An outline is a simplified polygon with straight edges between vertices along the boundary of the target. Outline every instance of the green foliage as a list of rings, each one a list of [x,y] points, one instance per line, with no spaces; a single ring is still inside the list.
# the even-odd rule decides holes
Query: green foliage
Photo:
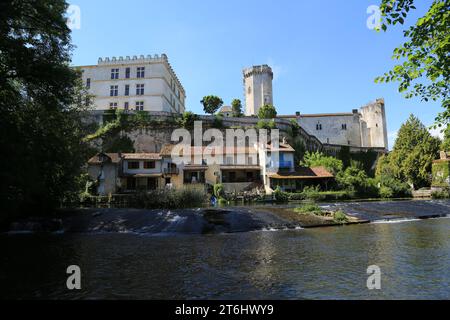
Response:
[[[320,186],[316,185],[318,186],[308,186],[303,189],[302,194],[303,198],[309,200],[317,201],[321,201],[325,199],[325,196],[321,194]]]
[[[114,136],[108,136],[103,140],[103,144],[102,146],[103,152],[110,153],[133,153],[135,152],[134,143],[128,136],[122,136],[120,135],[116,136],[112,135]]]
[[[449,186],[450,172],[450,163],[448,162],[437,162],[432,164],[432,174],[433,178],[432,185],[434,187],[445,187]]]
[[[258,129],[265,129],[269,130],[272,129],[276,129],[277,127],[275,120],[269,120],[271,121],[265,120],[259,120],[256,125],[255,128]]]
[[[439,139],[432,136],[424,125],[415,116],[411,115],[407,122],[401,126],[393,150],[383,161],[383,163],[378,165],[378,174],[382,171],[389,171],[388,174],[399,180],[413,184],[416,189],[423,187],[430,186],[431,182],[431,174],[432,162],[437,158],[440,147],[440,143]],[[386,163],[389,164],[387,169]]]
[[[70,31],[66,24],[67,3],[61,0],[47,1],[36,1],[26,0],[20,1],[4,0],[0,6],[0,147],[5,156],[0,159],[0,220],[9,218],[18,213],[29,214],[48,213],[57,206],[67,193],[75,189],[75,180],[88,153],[88,147],[81,141],[88,127],[82,120],[90,106],[89,97],[81,81],[79,71],[69,67],[71,55]]]
[[[183,113],[181,118],[179,119],[178,124],[182,127],[186,129],[192,129],[194,126],[194,122],[199,118],[195,114],[189,111],[187,111]]]
[[[295,212],[302,214],[311,214],[320,216],[324,215],[324,212],[322,208],[316,204],[306,204],[302,206],[294,209]]]
[[[444,139],[441,146],[441,150],[446,151],[450,151],[450,123],[445,130],[444,133]]]
[[[355,193],[356,196],[361,197],[378,197],[378,189],[376,183],[374,179],[368,177],[366,173],[362,170],[358,168],[354,167],[349,167],[343,171],[338,173],[336,177],[338,184],[341,188]]]
[[[261,119],[272,119],[276,118],[277,114],[276,108],[272,105],[265,105],[261,107],[258,112],[258,118]]]
[[[441,190],[437,191],[433,191],[431,195],[433,199],[449,199],[450,197],[450,188],[446,187],[448,188],[444,188]]]
[[[279,203],[288,202],[289,198],[289,197],[288,193],[282,191],[280,187],[278,185],[277,187],[274,191],[273,196],[274,194],[275,201]]]
[[[224,191],[224,189],[223,184],[215,184],[213,188],[214,196],[219,199],[223,197]]]
[[[345,190],[337,191],[322,191],[315,189],[309,189],[306,186],[303,191],[299,193],[289,193],[289,200],[294,201],[304,200],[321,201],[337,201],[353,199],[355,196],[353,192]]]
[[[333,216],[334,222],[338,223],[343,224],[348,222],[348,218],[346,214],[343,211],[339,210],[335,212],[334,212]]]
[[[212,123],[212,127],[217,129],[221,129],[224,128],[223,121],[223,116],[221,114],[217,114],[213,116],[215,117],[214,118]]]
[[[381,198],[392,198],[394,197],[394,193],[392,189],[390,187],[382,186],[381,185],[379,192]]]
[[[300,164],[301,166],[310,167],[308,168],[323,166],[328,170],[335,175],[343,170],[343,165],[342,161],[338,159],[333,157],[327,156],[319,152],[306,152],[303,160]]]
[[[216,96],[210,95],[211,96],[206,96],[201,100],[201,104],[203,105],[204,112],[209,114],[213,114],[216,113],[223,104],[223,103],[222,99]]]
[[[188,208],[201,207],[207,202],[207,195],[203,187],[199,187],[185,186],[185,187],[174,189],[160,189],[152,191],[144,192],[132,196],[132,207],[138,208],[155,209],[160,209],[162,208],[167,209]]]
[[[237,99],[234,99],[231,104],[232,108],[232,111],[233,117],[242,117],[243,115],[242,109],[242,105],[241,100]]]
[[[379,77],[375,81],[380,83],[398,81],[399,85],[399,91],[404,92],[406,98],[419,97],[424,101],[435,100],[441,100],[444,110],[436,119],[439,126],[446,123],[450,120],[450,103],[449,94],[450,72],[450,59],[448,54],[450,50],[450,1],[446,0],[434,0],[425,15],[417,20],[416,24],[411,26],[403,32],[407,41],[394,50],[392,58],[400,62],[392,70]],[[381,29],[387,31],[387,25],[404,24],[410,10],[415,8],[412,0],[383,0],[380,6],[384,19]]]
[[[304,157],[306,151],[306,147],[304,142],[303,140],[298,138],[299,139],[294,139],[292,146],[293,147],[295,151],[294,156],[294,162],[296,163],[300,163]]]
[[[300,132],[300,126],[295,118],[290,120],[291,125],[291,129],[292,137],[294,138],[298,136]]]

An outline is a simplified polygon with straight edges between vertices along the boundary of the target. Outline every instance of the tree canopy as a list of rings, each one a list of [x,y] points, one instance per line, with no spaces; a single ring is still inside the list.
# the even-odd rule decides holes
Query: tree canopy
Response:
[[[401,126],[392,152],[387,156],[378,162],[377,172],[377,176],[383,175],[395,177],[397,179],[412,184],[415,188],[419,188],[429,186],[431,181],[431,170],[432,162],[438,157],[441,141],[437,138],[433,137],[424,125],[420,121],[420,120],[412,114],[407,121]]]
[[[89,103],[85,90],[80,82],[80,74],[69,66],[72,47],[69,29],[66,24],[65,14],[67,6],[64,0],[3,0],[0,5],[0,148],[5,156],[0,158],[0,210],[3,214],[0,219],[5,219],[7,214],[20,212],[35,213],[53,208],[74,186],[82,165],[86,160],[86,148],[82,141],[86,129],[81,118]]]
[[[240,99],[234,99],[231,104],[232,108],[232,111],[233,117],[241,117],[243,115],[242,108],[242,104]]]
[[[276,108],[272,105],[265,105],[261,107],[258,112],[258,118],[261,119],[272,119],[276,118],[277,114]]]
[[[322,166],[324,167],[335,175],[343,169],[343,165],[342,161],[334,157],[329,156],[325,156],[325,155],[319,152],[306,152],[303,160],[300,164],[301,166],[310,167],[317,167]]]
[[[406,98],[419,97],[424,101],[441,101],[444,111],[436,117],[438,127],[444,125],[450,121],[450,102],[449,95],[450,73],[450,0],[434,0],[426,14],[404,32],[404,37],[408,40],[393,51],[393,59],[399,62],[394,68],[383,75],[374,79],[377,83],[399,81],[399,91],[404,93]],[[415,9],[414,0],[383,0],[380,7],[383,17],[381,29],[386,31],[389,25],[404,24],[410,11]]]
[[[201,100],[201,104],[203,105],[204,112],[209,114],[213,114],[216,113],[223,104],[223,102],[221,98],[217,96],[211,95],[210,96],[206,96]]]

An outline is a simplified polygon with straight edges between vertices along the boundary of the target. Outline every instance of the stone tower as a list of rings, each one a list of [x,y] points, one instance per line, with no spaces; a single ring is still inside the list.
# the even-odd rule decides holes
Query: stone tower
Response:
[[[273,77],[273,73],[271,68],[267,65],[263,65],[259,66],[254,66],[243,70],[244,81],[245,99],[245,116],[252,116],[257,115],[260,108],[264,105],[269,104],[273,104],[272,83]]]

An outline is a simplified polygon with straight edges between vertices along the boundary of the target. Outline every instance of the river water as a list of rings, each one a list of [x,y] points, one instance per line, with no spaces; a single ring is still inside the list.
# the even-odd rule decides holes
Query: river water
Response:
[[[450,218],[438,218],[429,220],[401,219],[353,226],[290,230],[257,230],[231,233],[193,234],[176,232],[170,233],[150,233],[128,232],[121,229],[117,232],[70,232],[47,234],[0,234],[0,298],[15,299],[450,299]],[[82,291],[69,291],[66,287],[66,268],[70,265],[79,265],[82,273]],[[374,264],[381,268],[381,290],[367,290],[367,267]]]

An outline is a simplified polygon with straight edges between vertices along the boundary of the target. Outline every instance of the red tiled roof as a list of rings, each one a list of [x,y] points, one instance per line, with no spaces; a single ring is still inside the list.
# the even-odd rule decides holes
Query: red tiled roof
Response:
[[[204,146],[202,147],[195,147],[191,146],[191,155],[198,154],[202,154],[207,153],[212,155],[221,154],[256,154],[257,150],[253,147],[227,147],[219,148],[219,152],[215,152],[215,147]],[[171,156],[172,152],[175,145],[165,145],[160,152],[161,156]],[[182,155],[182,152],[179,154]]]

